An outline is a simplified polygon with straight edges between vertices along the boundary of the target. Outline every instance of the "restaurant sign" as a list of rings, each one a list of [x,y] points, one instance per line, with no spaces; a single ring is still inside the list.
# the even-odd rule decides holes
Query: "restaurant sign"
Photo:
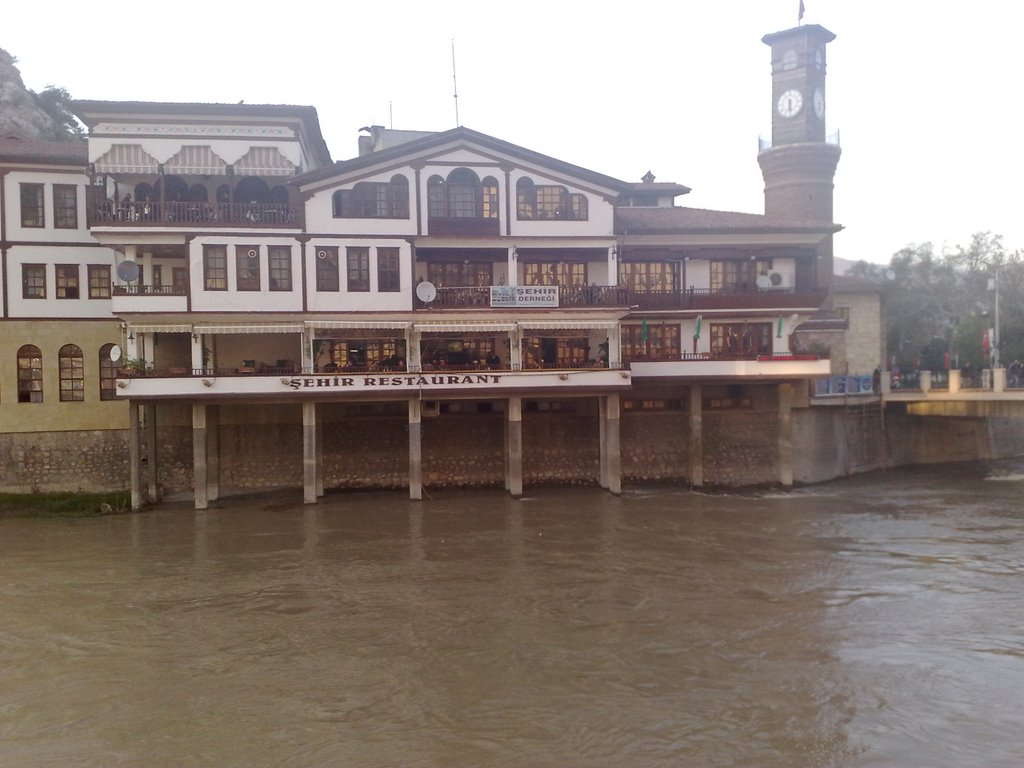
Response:
[[[550,308],[559,306],[559,286],[490,286],[490,307],[495,308]]]
[[[403,389],[429,387],[448,387],[460,385],[479,386],[495,386],[501,381],[501,375],[473,373],[443,374],[425,372],[421,374],[382,375],[378,376],[370,375],[344,376],[339,375],[321,376],[306,376],[281,379],[281,383],[293,389],[307,390],[312,389]]]

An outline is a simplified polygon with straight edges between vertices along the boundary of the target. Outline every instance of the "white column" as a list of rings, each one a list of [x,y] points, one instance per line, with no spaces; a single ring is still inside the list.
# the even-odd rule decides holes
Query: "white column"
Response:
[[[608,342],[608,357],[610,369],[615,369],[621,366],[621,330],[620,326],[617,322],[614,327],[609,329]]]
[[[132,510],[139,510],[142,506],[142,499],[140,469],[141,461],[140,428],[138,406],[135,402],[129,400],[129,427],[128,440],[130,471],[130,501]]]
[[[208,480],[207,469],[207,415],[205,403],[194,403],[192,407],[193,445],[193,469],[194,503],[195,509],[206,509],[209,503],[207,484]]]
[[[219,450],[219,406],[208,406],[207,411],[207,495],[210,502],[219,499],[219,477],[220,473]]]
[[[517,248],[514,246],[508,249],[507,263],[508,265],[508,284],[511,286],[518,286],[518,265]]]
[[[422,476],[422,401],[414,398],[409,400],[409,422],[408,426],[409,442],[409,492],[411,500],[421,500],[423,495]]]
[[[317,500],[316,486],[317,464],[317,418],[315,402],[303,402],[302,407],[303,433],[303,500],[305,504],[315,504]]]
[[[603,439],[601,447],[602,463],[605,472],[608,490],[615,495],[621,494],[621,462],[620,439],[620,398],[618,393],[613,393],[602,398],[604,421]]]
[[[794,390],[792,383],[784,382],[778,385],[779,410],[778,457],[778,474],[780,484],[786,488],[791,488],[793,484],[792,415],[792,405]]]
[[[521,496],[523,491],[523,461],[522,454],[523,448],[522,425],[522,397],[509,397],[507,405],[507,431],[508,439],[506,448],[507,456],[507,469],[506,486],[512,496]]]
[[[701,385],[695,383],[690,386],[689,413],[689,448],[690,482],[692,487],[703,487],[703,448],[702,425],[702,392]]]
[[[159,502],[158,483],[157,434],[156,427],[156,404],[151,401],[145,404],[145,426],[147,453],[147,461],[148,497],[151,503]]]

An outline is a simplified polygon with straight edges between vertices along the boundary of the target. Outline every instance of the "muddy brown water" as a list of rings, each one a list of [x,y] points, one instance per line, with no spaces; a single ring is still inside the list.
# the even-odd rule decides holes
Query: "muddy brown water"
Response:
[[[416,504],[396,493],[329,495],[316,507],[304,507],[295,494],[229,499],[202,513],[176,503],[137,514],[82,520],[0,519],[0,766],[53,766],[1024,766],[1024,463],[996,466],[947,467],[875,474],[784,493],[714,495],[667,487],[629,488],[619,499],[597,489],[534,489],[517,501],[497,491],[444,492]]]

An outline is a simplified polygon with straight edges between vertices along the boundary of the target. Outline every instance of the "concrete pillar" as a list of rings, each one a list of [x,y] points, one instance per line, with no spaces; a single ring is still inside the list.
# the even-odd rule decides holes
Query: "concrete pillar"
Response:
[[[303,439],[303,500],[305,504],[315,504],[317,500],[316,485],[317,463],[317,425],[316,402],[306,401],[302,405]]]
[[[602,398],[603,425],[601,446],[602,468],[607,484],[608,491],[616,495],[621,494],[621,462],[620,439],[620,398],[618,392]]]
[[[610,369],[617,369],[622,367],[621,352],[621,331],[620,327],[617,323],[613,328],[609,329],[608,342],[608,361]]]
[[[149,402],[145,406],[145,426],[147,453],[147,461],[148,497],[151,503],[159,502],[158,479],[156,414],[156,403]]]
[[[216,501],[219,497],[220,458],[219,449],[219,428],[220,424],[219,415],[219,406],[207,406],[207,495],[209,501]]]
[[[194,505],[196,510],[207,509],[209,501],[208,497],[207,448],[207,408],[205,404],[195,402],[192,407],[193,445],[193,469]]]
[[[141,476],[140,478],[141,461],[140,428],[138,406],[135,402],[129,401],[129,426],[128,441],[130,468],[130,502],[132,510],[139,510],[142,506]]]
[[[992,379],[993,391],[996,393],[1001,393],[1005,391],[1006,385],[1006,368],[996,368],[992,370]]]
[[[193,374],[197,371],[205,368],[205,363],[203,357],[203,335],[194,332],[192,341],[190,362]]]
[[[507,261],[508,281],[508,286],[518,286],[517,255],[517,248],[513,246],[508,249]]]
[[[951,368],[949,371],[949,394],[958,394],[961,390],[961,374],[960,370]]]
[[[523,491],[523,467],[522,402],[521,397],[510,397],[507,404],[507,432],[508,438],[506,446],[507,466],[506,486],[512,496],[521,496]]]
[[[793,484],[792,407],[794,388],[791,382],[783,382],[778,385],[779,410],[778,441],[778,475],[780,484],[786,488],[791,488]]]
[[[323,427],[323,423],[318,420],[316,427],[316,494],[318,498],[325,496],[324,485],[323,448],[323,435],[324,431]]]
[[[423,496],[422,471],[422,401],[417,399],[409,399],[409,422],[408,426],[409,438],[409,494],[411,500],[421,500]]]
[[[891,383],[891,372],[887,371],[882,371],[880,377],[880,391],[883,396],[890,394],[892,390]]]
[[[700,384],[695,383],[690,385],[689,412],[689,472],[691,487],[703,487],[703,446],[702,423],[702,389]]]
[[[599,409],[599,475],[598,479],[600,488],[609,489],[609,475],[608,454],[606,449],[607,435],[607,422],[608,404],[606,398],[598,397]]]

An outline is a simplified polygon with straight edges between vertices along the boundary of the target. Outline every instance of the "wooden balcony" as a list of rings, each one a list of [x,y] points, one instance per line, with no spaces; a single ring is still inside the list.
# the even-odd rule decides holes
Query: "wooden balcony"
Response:
[[[748,309],[778,309],[817,308],[824,302],[827,292],[826,288],[766,289],[750,287],[746,288],[729,288],[720,290],[704,289],[690,289],[674,291],[628,291],[628,303],[642,311],[675,310]]]
[[[625,307],[629,306],[627,289],[616,286],[558,286],[558,308],[580,308]],[[414,295],[413,300],[416,309],[447,309],[490,308],[491,286],[439,287],[435,299],[428,304],[421,301]],[[506,305],[499,309],[509,309]]]
[[[303,207],[297,204],[285,203],[132,202],[115,203],[107,199],[90,204],[87,218],[89,227],[121,227],[144,228],[160,227],[215,228],[226,227],[262,228],[273,227],[300,228],[304,225]]]
[[[428,220],[428,233],[433,236],[445,235],[464,236],[477,236],[496,237],[500,235],[500,223],[497,217],[486,218],[456,217],[442,217],[430,216]]]

